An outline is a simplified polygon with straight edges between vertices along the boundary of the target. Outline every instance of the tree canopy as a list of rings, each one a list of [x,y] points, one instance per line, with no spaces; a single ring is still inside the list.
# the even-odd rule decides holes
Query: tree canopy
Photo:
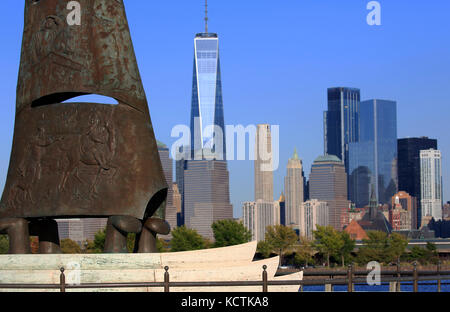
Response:
[[[348,233],[344,231],[343,231],[339,233],[341,242],[341,247],[339,251],[338,250],[338,254],[340,257],[342,266],[345,266],[345,263],[351,261],[351,254],[355,248],[356,243],[354,239],[352,239]]]
[[[171,249],[172,252],[182,251],[197,250],[204,249],[206,246],[205,240],[203,238],[197,231],[193,229],[189,229],[184,226],[175,228],[172,232]]]
[[[86,252],[89,253],[102,253],[104,249],[105,242],[106,236],[106,229],[102,229],[104,230],[101,230],[95,234],[94,241],[88,241],[86,248]]]
[[[65,254],[80,254],[82,251],[80,246],[74,241],[70,239],[62,239],[60,242],[61,252]]]
[[[266,241],[259,241],[257,245],[257,252],[264,258],[269,258],[273,250],[272,246]]]
[[[436,264],[439,260],[439,256],[437,250],[437,248],[434,243],[428,242],[424,249],[424,247],[414,246],[411,250],[410,254],[407,257],[408,259],[413,261],[417,261],[423,265],[431,263]]]
[[[343,254],[341,249],[343,248],[345,243],[340,233],[331,226],[321,226],[317,225],[317,230],[313,231],[313,234],[315,239],[314,243],[314,247],[318,250],[319,253],[326,257],[327,261],[327,265],[330,266],[330,258],[333,257],[337,259]]]
[[[294,263],[297,264],[301,265],[308,266],[309,263],[313,262],[313,256],[315,251],[314,248],[313,243],[309,238],[302,236],[301,236],[299,240],[299,244],[297,250],[296,248],[294,259]]]
[[[246,243],[251,240],[251,232],[240,222],[233,220],[228,219],[224,220],[220,220],[213,223],[212,226],[215,241],[213,245],[215,247],[223,247],[236,245]]]
[[[296,233],[292,228],[281,225],[276,225],[274,226],[268,226],[266,230],[265,237],[266,242],[271,246],[273,250],[279,254],[280,258],[280,265],[282,262],[283,256],[287,251],[291,251],[297,242],[299,238]]]
[[[394,262],[399,262],[401,257],[405,252],[409,241],[398,233],[393,233],[390,235],[384,232],[378,231],[367,231],[368,239],[363,240],[364,246],[359,249],[358,256],[358,263],[364,264],[373,261],[375,261],[386,264]]]

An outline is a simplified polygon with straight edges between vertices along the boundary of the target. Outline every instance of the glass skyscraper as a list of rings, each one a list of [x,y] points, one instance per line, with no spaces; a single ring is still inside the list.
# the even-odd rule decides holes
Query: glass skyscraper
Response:
[[[203,153],[214,153],[216,160],[226,160],[226,146],[224,129],[224,115],[222,91],[219,51],[219,39],[217,34],[213,33],[198,33],[194,40],[195,51],[193,77],[191,109],[191,141],[192,157],[196,159],[200,159],[199,154],[203,158]]]
[[[397,105],[395,101],[379,100],[369,100],[360,103],[359,122],[360,133],[358,142],[349,143],[349,195],[351,201],[361,208],[369,204],[371,194],[373,189],[378,204],[388,204],[398,188],[397,157]]]
[[[359,138],[359,119],[360,89],[339,87],[337,88],[328,88],[328,110],[324,114],[324,144],[325,154],[334,155],[343,161],[348,174],[349,162],[349,144],[353,142],[358,142]]]
[[[230,202],[229,185],[229,173],[227,168],[223,102],[219,52],[219,39],[217,34],[208,32],[207,15],[205,19],[206,23],[205,32],[196,35],[194,41],[194,62],[192,92],[190,129],[191,133],[190,147],[185,147],[180,151],[182,160],[177,161],[177,179],[179,183],[182,200],[182,214],[181,221],[189,228],[195,229],[200,234],[209,239],[214,239],[211,226],[215,221],[233,218],[233,208]]]

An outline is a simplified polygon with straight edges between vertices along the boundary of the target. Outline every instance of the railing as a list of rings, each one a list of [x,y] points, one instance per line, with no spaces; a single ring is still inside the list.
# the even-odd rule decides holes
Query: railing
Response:
[[[113,283],[102,283],[68,284],[66,282],[64,267],[60,269],[60,284],[0,284],[0,289],[59,289],[61,293],[69,289],[136,288],[156,288],[160,287],[164,288],[164,292],[170,292],[170,288],[183,287],[218,287],[241,286],[260,286],[263,293],[268,291],[268,286],[283,286],[298,285],[301,292],[305,286],[323,285],[331,291],[333,291],[333,285],[347,285],[347,292],[353,292],[355,285],[367,285],[367,279],[360,276],[366,276],[371,272],[363,270],[354,272],[352,264],[348,266],[347,272],[343,271],[331,271],[327,270],[310,272],[304,271],[303,276],[312,277],[320,277],[327,276],[330,278],[299,280],[268,281],[267,266],[263,265],[262,279],[259,281],[228,281],[194,282],[170,282],[169,267],[165,266],[164,282]],[[437,281],[438,292],[441,292],[442,285],[450,285],[450,283],[443,283],[442,280],[450,280],[450,271],[441,271],[440,264],[437,265],[437,269],[433,271],[430,270],[418,271],[416,262],[412,271],[402,271],[397,264],[397,271],[381,271],[380,274],[383,283],[396,283],[395,288],[390,291],[400,291],[400,286],[401,282],[412,282],[413,288],[413,292],[418,292],[419,281]]]

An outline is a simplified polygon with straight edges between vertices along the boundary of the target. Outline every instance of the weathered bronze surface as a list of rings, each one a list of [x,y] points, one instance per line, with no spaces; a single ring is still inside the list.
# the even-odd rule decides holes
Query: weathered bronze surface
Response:
[[[6,183],[0,206],[0,219],[22,218],[31,222],[35,218],[80,217],[121,217],[125,220],[114,229],[124,231],[131,217],[142,222],[153,216],[164,219],[167,189],[146,99],[135,56],[122,0],[78,0],[81,8],[81,25],[70,26],[67,20],[67,1],[55,0],[26,0],[24,30],[17,93],[15,129],[10,164]],[[97,94],[117,99],[118,105],[107,105],[99,103],[61,103],[67,100],[84,94]],[[56,250],[52,244],[48,250]]]

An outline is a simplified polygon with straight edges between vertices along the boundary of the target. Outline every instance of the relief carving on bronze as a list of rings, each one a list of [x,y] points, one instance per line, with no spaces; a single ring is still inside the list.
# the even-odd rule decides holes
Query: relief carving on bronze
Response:
[[[0,206],[0,232],[10,235],[10,253],[29,253],[28,238],[30,234],[40,236],[41,253],[59,253],[59,241],[54,218],[109,217],[105,252],[126,252],[126,233],[131,232],[137,233],[136,252],[156,252],[156,233],[167,234],[170,230],[164,219],[167,188],[159,156],[146,98],[139,72],[132,44],[123,2],[119,0],[79,0],[83,15],[82,24],[70,26],[66,20],[66,1],[52,0],[38,1],[26,0],[25,11],[25,22],[17,92],[16,115],[13,144],[7,179]],[[63,103],[67,100],[84,94],[98,94],[117,99],[118,105],[95,103]]]

